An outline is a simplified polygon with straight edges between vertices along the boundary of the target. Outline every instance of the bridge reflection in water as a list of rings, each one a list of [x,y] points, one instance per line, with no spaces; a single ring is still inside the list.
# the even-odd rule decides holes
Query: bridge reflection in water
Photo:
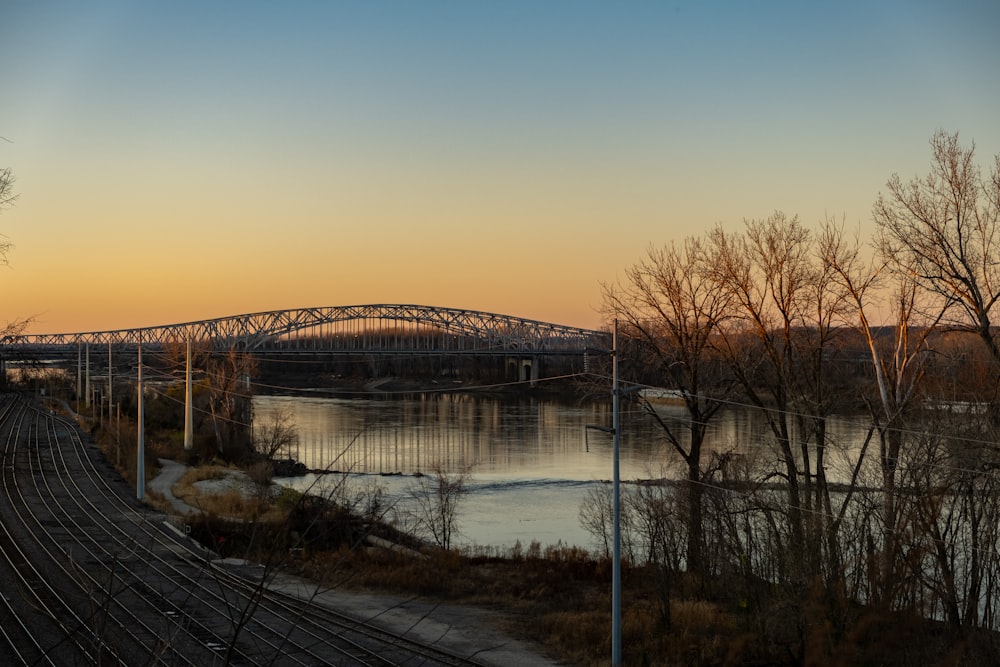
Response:
[[[258,396],[254,402],[255,419],[266,420],[280,411],[288,415],[296,426],[301,440],[291,456],[312,469],[371,474],[428,473],[439,467],[448,472],[472,469],[476,476],[513,474],[521,478],[608,479],[611,439],[603,434],[591,435],[588,452],[585,425],[611,423],[610,405],[605,401],[572,406],[556,401],[525,399],[500,399],[462,394],[432,394],[384,399],[325,399],[279,396]],[[634,476],[644,476],[650,456],[649,439],[633,433],[635,444],[645,440],[644,446],[630,446],[622,466]]]
[[[539,479],[609,480],[612,439],[599,431],[585,435],[586,426],[611,424],[611,405],[606,401],[567,404],[562,401],[487,397],[470,394],[429,394],[372,399],[322,399],[309,397],[259,396],[254,401],[255,419],[265,420],[281,410],[291,418],[301,438],[297,449],[289,454],[312,469],[375,474],[428,472],[438,464],[448,473],[472,468],[476,477]],[[685,470],[670,448],[658,423],[638,405],[630,405],[622,412],[621,469],[622,479],[682,478]],[[774,466],[779,453],[772,445],[766,420],[757,411],[736,408],[724,411],[710,426],[705,445],[707,451],[741,457],[747,465]],[[867,433],[867,423],[862,415],[833,416],[828,427],[827,475],[833,483],[848,482]],[[687,417],[680,409],[658,408],[659,418],[681,430]]]

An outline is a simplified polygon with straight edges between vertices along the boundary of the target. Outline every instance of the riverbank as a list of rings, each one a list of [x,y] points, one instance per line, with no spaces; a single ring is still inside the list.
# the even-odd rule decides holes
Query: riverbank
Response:
[[[310,598],[364,620],[377,619],[389,629],[436,641],[492,665],[606,665],[610,648],[610,563],[577,548],[533,544],[512,549],[425,550],[419,559],[409,551],[363,545],[373,527],[350,519],[354,536],[321,517],[329,516],[316,505],[318,513],[305,517],[314,532],[305,548],[265,552],[253,576],[266,576],[272,588]],[[624,664],[669,665],[703,665],[882,664],[888,667],[933,664],[990,665],[998,639],[993,634],[970,632],[960,638],[945,624],[874,608],[852,609],[840,630],[818,617],[807,646],[823,647],[816,661],[791,653],[801,639],[791,622],[797,607],[823,609],[824,588],[805,589],[794,599],[784,597],[783,589],[762,585],[750,606],[738,579],[694,581],[681,572],[669,573],[655,566],[631,567],[622,568]],[[290,517],[280,527],[213,521],[207,531],[188,513],[182,519],[195,525],[193,533],[225,537],[220,556],[243,553],[243,536],[257,532],[267,544],[281,544],[296,522]],[[239,473],[229,473],[200,488],[206,493],[227,493],[239,482]],[[338,533],[345,540],[335,547],[328,539]],[[165,476],[176,477],[177,467],[169,464]],[[274,527],[285,537],[274,537]],[[957,663],[948,656],[962,655]]]
[[[495,666],[520,665],[527,667],[550,667],[559,664],[546,656],[542,647],[514,638],[503,630],[509,625],[497,611],[467,605],[445,604],[438,600],[407,595],[402,596],[350,587],[344,582],[332,582],[329,574],[304,565],[307,561],[299,557],[294,567],[291,560],[274,567],[249,563],[240,559],[219,558],[220,566],[243,571],[251,576],[264,576],[269,589],[328,607],[363,622],[375,622],[389,632],[440,646],[459,655],[475,656],[482,664]],[[149,481],[148,488],[162,498],[175,518],[171,523],[183,523],[201,514],[203,510],[175,496],[175,487],[190,468],[180,462],[159,458],[160,472]],[[245,473],[235,469],[215,477],[193,483],[206,496],[243,492],[251,482]],[[291,572],[310,573],[312,577],[296,576]]]

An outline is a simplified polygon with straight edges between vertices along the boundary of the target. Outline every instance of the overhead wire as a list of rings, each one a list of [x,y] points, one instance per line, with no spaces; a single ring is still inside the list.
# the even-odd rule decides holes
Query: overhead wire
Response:
[[[786,489],[779,487],[760,487],[753,491],[740,490],[703,480],[694,482],[707,490],[711,490],[750,500],[758,497],[761,490],[767,491],[772,497],[771,508],[782,508],[786,511],[796,510],[804,514],[810,514],[826,520],[834,520],[838,515],[826,509],[793,505],[788,499],[780,500]],[[531,380],[449,388],[436,388],[418,391],[406,390],[378,392],[380,396],[423,394],[457,393],[478,389],[491,389],[529,384]],[[945,471],[982,474],[992,478],[998,477],[994,472],[974,470],[946,464],[922,463],[923,467],[934,467]],[[549,378],[540,378],[534,382],[540,382],[589,377],[596,380],[610,381],[609,377],[586,373],[573,373]],[[762,409],[758,406],[731,399],[717,401],[732,407],[757,411]],[[777,413],[800,418],[821,418],[818,416],[798,411],[764,408]],[[179,379],[169,370],[153,371],[155,377],[175,382]],[[252,382],[250,387],[283,390],[292,390],[296,388]],[[179,404],[184,402],[155,387],[151,390],[157,395]],[[888,492],[898,498],[909,498],[913,494],[903,487]],[[923,436],[929,435],[924,431],[897,429],[900,433]],[[215,415],[218,419],[242,426],[250,425],[237,420]],[[958,437],[959,440],[989,444],[994,444],[990,441]],[[658,388],[647,384],[630,383],[627,387]],[[211,411],[195,408],[200,414],[212,416]],[[765,447],[763,443],[745,443],[745,446]],[[695,422],[671,415],[673,421]],[[627,413],[638,414],[653,408],[649,407]],[[223,376],[206,371],[203,375],[219,377]],[[888,491],[882,489],[872,489],[877,493],[883,494]],[[253,395],[239,393],[235,395],[248,398]],[[982,550],[977,545],[971,545],[972,550]],[[686,480],[676,480],[677,483],[692,483]],[[701,396],[707,400],[719,400],[705,396]],[[757,507],[763,511],[768,507]],[[358,392],[344,392],[356,395]]]
[[[734,399],[720,399],[704,395],[697,396],[706,400],[712,400],[733,408],[772,412],[788,417],[803,419],[822,419],[824,416],[795,410],[763,407]],[[427,394],[455,393],[481,389],[493,389],[527,384],[532,381],[514,381],[470,386],[422,389],[418,393]],[[787,501],[777,503],[786,510],[795,510],[829,520],[836,518],[837,514],[820,508],[798,506]],[[996,479],[996,473],[952,465],[924,462],[920,467],[933,467],[945,471],[984,475]],[[704,488],[748,499],[755,497],[754,493],[700,480],[695,482]],[[587,378],[609,382],[612,378],[585,372],[568,374],[552,378],[539,378],[536,382],[582,378]],[[925,437],[933,435],[925,430],[896,427],[882,427],[883,432],[891,432],[914,437]],[[997,447],[997,443],[992,440],[947,434],[947,438],[952,441]],[[260,389],[295,391],[296,387],[288,387],[252,381],[250,387]],[[263,357],[267,363],[283,363],[292,365],[316,363],[312,361]],[[391,396],[413,394],[413,390],[378,391],[379,396]],[[176,381],[177,377],[168,371],[157,373],[157,377]],[[896,489],[892,493],[898,497],[910,497],[911,493],[903,489]],[[171,401],[182,403],[178,399],[158,389],[153,390]],[[781,498],[783,489],[769,487],[767,491],[773,491],[776,498]],[[430,356],[448,356],[445,351],[438,355],[411,355],[407,358],[426,358]],[[636,387],[656,388],[652,385],[628,384],[630,390]],[[204,375],[217,378],[224,375],[205,371]],[[357,391],[329,392],[358,395]],[[625,412],[629,414],[641,414],[645,409]],[[672,416],[673,421],[685,421],[682,417]],[[358,360],[352,363],[368,363],[367,360]],[[764,446],[759,443],[746,443],[752,446]],[[981,548],[973,544],[972,549],[977,550]],[[694,421],[687,419],[687,423],[694,425]],[[205,410],[199,410],[204,414],[211,414]],[[883,488],[878,493],[887,493]]]

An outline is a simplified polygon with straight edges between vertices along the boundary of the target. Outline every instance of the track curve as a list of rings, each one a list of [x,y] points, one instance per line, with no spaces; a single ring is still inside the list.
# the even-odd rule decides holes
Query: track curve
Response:
[[[213,555],[168,527],[165,516],[136,501],[97,448],[83,439],[76,425],[14,394],[0,396],[0,611],[11,621],[0,625],[0,661],[4,664],[111,665],[476,665],[475,660],[392,634],[305,600],[269,590],[267,576],[243,577],[217,565]]]

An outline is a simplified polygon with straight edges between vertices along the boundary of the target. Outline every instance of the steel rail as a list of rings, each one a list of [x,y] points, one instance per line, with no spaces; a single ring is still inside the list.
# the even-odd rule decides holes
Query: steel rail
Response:
[[[146,630],[147,634],[155,638],[159,637],[159,633],[148,625],[141,617],[126,610],[122,611],[120,601],[115,598],[124,593],[133,592],[135,587],[134,581],[137,574],[122,566],[122,552],[103,551],[104,555],[109,555],[115,566],[106,568],[107,573],[122,580],[125,574],[132,575],[133,581],[116,591],[111,588],[104,589],[104,583],[84,569],[71,571],[61,564],[52,552],[42,545],[66,576],[72,580],[87,579],[88,585],[81,589],[92,594],[94,590],[102,590],[108,602],[108,608],[100,610],[111,618],[116,618],[115,611],[118,617],[123,615],[129,621],[125,623],[118,618],[118,627],[131,637],[138,646],[145,643],[135,633],[130,631],[131,626],[139,626]],[[85,560],[101,562],[100,556],[102,550],[88,549],[87,544],[78,536],[86,536],[97,545],[98,543],[83,526],[71,518],[67,521],[61,518],[60,514],[70,515],[61,511],[65,507],[55,508],[52,519],[48,520],[35,513],[34,519],[40,530],[34,535],[41,545],[42,534],[49,536],[56,543],[61,541],[45,523],[54,521],[59,524],[65,536],[76,536],[75,542],[84,551],[71,554],[63,548],[63,552],[67,557],[72,556],[76,562]],[[173,652],[172,664],[205,664],[204,656],[196,662],[188,659],[185,655]],[[36,468],[32,472],[32,479],[42,478],[43,484],[52,495],[53,500],[58,496],[48,483],[47,476]],[[159,647],[148,659],[162,660],[166,652],[170,651],[169,641],[166,647]],[[41,491],[41,486],[35,485],[39,493],[38,501],[52,510]],[[91,508],[98,517],[103,514],[95,504]],[[41,440],[36,436],[36,449],[40,451]],[[236,655],[244,658],[242,662],[249,665],[252,661],[242,656]],[[157,595],[156,591],[146,593],[154,599]],[[190,631],[190,618],[184,629]],[[111,517],[105,516],[107,523],[111,522]],[[35,428],[36,435],[39,429],[36,423]],[[25,504],[30,504],[29,500],[25,499]],[[217,646],[226,646],[220,642]],[[27,517],[21,517],[23,522]],[[78,618],[78,625],[82,625]]]
[[[172,664],[202,664],[202,660],[193,660],[174,646],[183,636],[197,645],[204,645],[206,637],[212,637],[211,630],[202,626],[202,632],[197,632],[198,623],[189,621],[182,625],[170,625],[171,615],[163,613],[166,634],[149,624],[150,608],[162,613],[159,594],[146,579],[147,572],[141,572],[129,565],[130,557],[136,554],[145,555],[142,545],[115,541],[109,544],[93,533],[109,525],[121,525],[122,516],[113,516],[89,498],[89,494],[76,483],[78,477],[70,475],[64,461],[61,466],[55,463],[62,450],[54,429],[55,418],[43,414],[50,465],[46,467],[40,442],[36,449],[37,468],[32,471],[38,502],[48,510],[51,517],[43,528],[51,539],[60,545],[67,558],[74,564],[85,562],[91,567],[78,566],[74,571],[80,579],[86,580],[85,590],[94,602],[109,619],[116,620],[118,628],[126,629],[138,646],[154,646],[151,654],[161,661],[168,653]],[[54,477],[62,486],[63,496],[49,481]],[[67,541],[79,547],[79,551],[66,549]],[[147,637],[141,638],[131,628],[140,628]],[[56,535],[52,526],[53,522],[61,528],[61,535]],[[35,517],[41,527],[45,521],[36,511]],[[74,490],[66,486],[66,479],[73,480]],[[86,506],[79,501],[80,497],[86,499]]]
[[[389,646],[422,658],[421,665],[426,660],[431,660],[430,664],[453,665],[478,665],[476,661],[435,646],[409,638],[401,638],[377,626],[334,611],[326,607],[298,599],[279,592],[262,589],[260,583],[235,574],[225,569],[217,568],[216,576],[229,586],[242,589],[247,599],[265,598],[266,604],[277,609],[261,608],[262,612],[278,616],[286,621],[290,618],[296,621],[299,630],[308,631],[308,644],[322,643],[331,626],[339,628],[338,642],[349,643],[348,650],[355,664],[405,664],[410,661],[384,655],[385,647]],[[82,443],[75,450],[83,466],[94,466],[93,461],[88,457],[81,457]],[[381,644],[379,652],[373,651],[363,644],[374,638]],[[95,473],[91,478],[98,481],[114,495],[105,477]],[[149,535],[155,540],[163,540],[163,531],[149,530]],[[343,633],[354,633],[360,636],[357,641],[352,641]],[[75,442],[79,440],[79,435],[74,428],[70,433]],[[147,528],[152,528],[148,522],[143,521],[141,525]],[[172,535],[170,541],[171,547],[175,544]],[[307,628],[300,623],[309,623],[311,627]],[[255,623],[261,623],[261,618],[255,618]]]
[[[79,466],[87,470],[85,475],[61,475],[65,485],[64,491],[68,496],[65,500],[71,512],[73,503],[81,515],[96,515],[102,513],[99,504],[89,500],[92,495],[104,494],[107,501],[126,504],[128,510],[121,513],[129,522],[142,527],[146,535],[137,541],[150,540],[148,564],[157,561],[171,563],[157,555],[160,550],[165,549],[175,552],[181,543],[174,537],[157,528],[141,515],[122,493],[119,485],[111,485],[107,479],[107,471],[98,470],[92,457],[87,455],[76,428],[61,418],[44,415],[43,421],[49,434],[47,439],[53,446],[53,456],[65,457],[66,433],[70,436],[71,444],[70,451],[75,452]],[[282,664],[295,661],[290,654],[305,652],[309,656],[302,660],[313,663],[324,659],[306,650],[311,646],[324,644],[323,637],[330,634],[330,625],[335,617],[329,611],[291,599],[287,600],[271,591],[263,591],[254,584],[228,573],[215,572],[208,588],[213,590],[225,587],[230,594],[238,584],[244,587],[241,600],[233,603],[242,608],[257,596],[251,625],[258,626],[265,616],[287,625],[289,614],[293,615],[299,634],[306,630],[305,636],[297,638],[297,646],[282,639],[280,645],[265,640],[257,634],[248,632],[257,646],[267,646],[284,659]],[[336,648],[354,664],[407,664],[421,654],[420,664],[477,664],[473,661],[449,654],[435,647],[423,648],[419,642],[389,638],[383,630],[365,627],[355,619],[339,616],[341,643],[345,642],[347,632],[361,632],[365,635],[352,645]],[[136,541],[136,535],[124,530],[119,521],[111,524],[105,521],[101,525],[113,525],[122,535],[116,535],[106,530],[107,539],[95,540],[105,546],[104,556],[113,563],[124,547],[122,540]],[[371,644],[372,636],[377,636],[381,645],[405,644],[410,658],[386,658],[364,644]],[[169,569],[160,571],[157,576],[177,579],[183,587],[194,590],[206,584],[189,578],[183,579],[180,571],[170,565]],[[94,542],[94,537],[77,526],[63,525],[63,531],[76,532]],[[81,487],[77,480],[88,481],[104,491]],[[61,463],[50,467],[69,471],[70,465],[63,457]],[[127,563],[118,563],[115,570],[120,577],[124,576]],[[150,597],[160,595],[155,589],[146,589],[145,596]],[[140,573],[130,573],[133,582],[127,588],[142,587],[133,581]],[[59,498],[59,492],[50,488],[53,499]],[[192,552],[187,557],[195,561],[200,557]],[[163,549],[154,548],[152,541],[158,541]],[[170,610],[179,617],[182,611]],[[95,579],[91,585],[97,586]]]
[[[405,664],[406,660],[388,657],[383,654],[387,645],[433,661],[429,664],[474,665],[478,662],[436,647],[408,638],[400,638],[372,624],[366,624],[354,618],[334,612],[324,607],[310,604],[283,594],[261,588],[259,584],[236,575],[223,568],[216,573],[229,586],[242,588],[248,601],[266,595],[266,606],[261,608],[261,612],[276,615],[286,621],[290,618],[295,620],[300,631],[307,631],[307,644],[321,644],[329,633],[329,628],[333,625],[342,631],[338,637],[338,643],[346,643],[350,641],[344,633],[350,632],[360,635],[359,641],[350,642],[348,649],[355,664]],[[83,465],[93,467],[93,461],[88,457],[79,457],[83,447],[81,443],[75,450]],[[377,652],[365,647],[364,642],[377,638],[381,646]],[[103,475],[90,475],[111,491],[110,486]],[[153,539],[162,540],[163,532],[154,530],[149,532]],[[75,442],[79,440],[79,435],[74,429],[70,433]],[[258,613],[255,623],[261,623]],[[306,628],[302,623],[309,623],[311,628]],[[149,527],[148,522],[143,522],[143,526]],[[300,645],[297,650],[306,651]],[[276,611],[268,607],[277,606]]]
[[[156,550],[150,548],[146,561],[147,566],[155,566],[157,575],[175,581],[201,604],[210,606],[219,618],[228,618],[233,627],[242,627],[252,616],[252,627],[266,627],[281,626],[293,628],[296,636],[305,632],[306,636],[291,642],[292,636],[278,630],[273,638],[251,628],[240,630],[252,638],[259,655],[282,656],[281,663],[312,664],[326,661],[329,656],[317,654],[313,647],[325,646],[351,659],[356,665],[385,664],[377,652],[338,636],[335,643],[329,643],[329,628],[318,628],[311,632],[301,626],[302,618],[287,618],[270,609],[260,589],[248,587],[245,580],[232,577],[224,571],[213,570],[208,581],[190,575],[174,566],[170,560],[159,558]],[[163,543],[164,533],[152,528],[148,521],[139,521],[136,525],[145,530],[148,537]],[[121,539],[132,540],[135,536],[125,533],[120,537],[106,531],[109,538],[119,547],[125,547]],[[232,648],[240,638],[235,636],[216,643]],[[102,512],[96,504],[88,502],[89,507],[82,510],[97,513]],[[103,477],[91,475],[92,480],[99,480],[108,487]],[[93,465],[89,457],[80,457],[80,461]],[[70,493],[74,497],[87,497],[79,488],[80,493]],[[253,662],[243,650],[242,659]],[[169,539],[169,547],[176,547],[175,540]],[[79,439],[75,429],[72,433],[74,440]],[[69,481],[75,485],[75,477],[68,477]],[[74,447],[79,456],[81,447]]]
[[[29,606],[40,611],[54,621],[58,620],[36,588],[43,584],[30,560],[18,544],[5,521],[0,520],[0,553],[8,567],[14,585],[0,595],[7,613],[3,616],[8,620],[0,625],[0,630],[7,649],[12,653],[11,657],[20,664],[29,664],[43,662],[50,665],[55,665],[51,654],[41,642],[37,627],[31,629],[29,617],[20,606],[15,605],[13,595],[25,598]],[[0,457],[0,464],[5,469],[13,466],[13,430],[5,429],[4,447]],[[15,404],[5,401],[0,407],[0,424],[6,425]]]
[[[145,647],[154,646],[152,654],[160,659],[164,654],[164,648],[156,643],[160,635],[147,621],[128,604],[133,592],[130,586],[115,587],[115,583],[122,583],[121,574],[125,571],[123,554],[115,554],[110,563],[103,562],[98,551],[87,549],[85,539],[94,539],[81,519],[93,520],[93,516],[82,515],[78,518],[68,511],[66,504],[58,503],[58,498],[50,483],[52,469],[45,466],[44,454],[50,453],[53,445],[52,433],[49,427],[51,416],[34,410],[35,430],[34,446],[29,448],[28,457],[31,487],[20,486],[21,491],[34,491],[34,502],[24,495],[28,514],[39,528],[33,535],[41,546],[43,539],[49,539],[54,548],[43,547],[66,577],[75,584],[89,604],[90,616],[83,618],[97,624],[91,631],[99,645],[111,644],[106,628],[112,627],[130,643],[117,642],[114,649],[121,664],[133,664]],[[196,664],[182,655],[175,655],[172,663],[192,665]],[[110,578],[104,582],[91,569],[96,561],[100,572],[107,572]],[[75,551],[72,547],[74,543],[83,549],[82,553]],[[48,518],[41,512],[43,508],[49,513]],[[44,427],[44,441],[41,433]]]
[[[93,482],[97,478],[89,475],[59,475],[68,497],[62,500],[64,510],[74,505],[87,517],[104,517],[92,529],[100,530],[109,540],[100,539],[71,519],[69,523],[61,522],[68,535],[73,536],[82,550],[104,566],[104,570],[112,579],[103,584],[95,576],[89,576],[93,587],[108,586],[104,591],[108,599],[121,597],[123,591],[135,594],[153,610],[146,613],[162,614],[165,619],[185,619],[185,624],[169,629],[182,631],[191,640],[199,643],[208,653],[193,661],[175,647],[180,635],[165,638],[136,615],[135,621],[164,643],[159,650],[189,664],[205,664],[211,661],[241,664],[256,664],[259,655],[282,655],[282,664],[315,664],[319,656],[308,654],[302,657],[266,634],[251,630],[245,634],[252,639],[253,649],[243,647],[236,637],[221,635],[201,619],[223,620],[226,628],[231,628],[231,614],[244,612],[239,599],[231,599],[229,590],[221,589],[215,577],[193,577],[157,555],[157,550],[142,540],[143,536],[124,530],[121,519],[140,527],[148,526],[148,522],[136,520],[135,508],[128,507],[123,517],[112,516],[76,481],[81,479]],[[183,602],[198,604],[197,616],[176,601],[169,599],[167,592],[152,586],[151,579],[174,582],[172,588],[183,592]],[[131,549],[140,554],[145,569],[141,572],[129,566],[127,558],[121,557]],[[70,470],[63,458],[61,466],[53,465],[55,470]],[[63,447],[55,447],[54,454],[62,457]],[[59,502],[56,491],[49,486],[54,501]],[[116,579],[121,585],[120,592],[113,591]],[[119,494],[113,494],[113,501],[123,500]],[[81,451],[74,441],[73,451]],[[157,568],[167,565],[168,572]]]
[[[101,638],[90,632],[84,617],[80,616],[62,591],[56,589],[52,582],[52,571],[41,571],[35,557],[40,553],[48,556],[63,575],[73,579],[62,567],[57,559],[42,543],[34,542],[36,553],[28,554],[20,543],[23,536],[12,534],[4,520],[4,531],[22,560],[15,564],[21,567],[17,571],[32,592],[32,596],[44,613],[63,632],[58,644],[67,638],[85,656],[95,663],[105,664],[109,658],[123,665],[114,651],[103,642]],[[4,426],[11,431],[4,457],[11,459],[10,465],[3,465],[3,487],[9,507],[19,525],[33,538],[24,515],[15,502],[20,501],[27,511],[26,501],[22,496],[17,483],[17,456],[20,452],[19,444],[26,417],[29,411],[25,405],[19,405],[13,413],[5,413]],[[30,422],[24,438],[30,442],[31,434]],[[44,653],[48,653],[54,647],[46,647]]]

